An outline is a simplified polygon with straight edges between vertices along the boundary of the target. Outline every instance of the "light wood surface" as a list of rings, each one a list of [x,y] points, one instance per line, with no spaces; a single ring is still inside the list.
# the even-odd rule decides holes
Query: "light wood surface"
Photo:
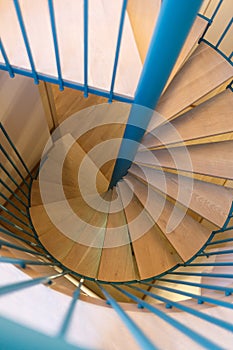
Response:
[[[178,178],[176,174],[166,173],[150,168],[142,167],[142,171],[134,166],[130,169],[130,173],[134,175],[143,181],[147,180],[148,183],[156,189],[166,194],[203,217],[220,227],[223,225],[229,212],[233,198],[232,193],[225,188],[217,185],[193,179],[193,188],[192,185],[192,179],[180,176]]]
[[[201,248],[210,236],[211,232],[193,219],[177,205],[176,206],[171,203],[160,194],[152,190],[148,195],[148,186],[135,178],[129,174],[125,178],[125,180],[134,186],[134,193],[156,223],[183,260],[186,261],[195,255]],[[172,225],[171,219],[173,219],[174,228],[171,229]],[[169,229],[169,221],[171,226]],[[179,222],[179,217],[181,221]]]
[[[208,23],[205,19],[198,16],[197,16],[193,25],[189,33],[181,51],[175,64],[170,75],[165,87],[164,90],[165,91],[175,76],[190,56],[198,44],[198,41],[204,32],[205,29]]]
[[[166,119],[171,119],[201,98],[222,84],[233,76],[233,67],[219,54],[215,50],[203,43],[201,43],[194,52],[173,80],[164,94],[160,99],[156,109],[156,111],[162,115]],[[155,120],[148,127],[149,132],[161,123]]]
[[[59,261],[62,262],[63,258],[67,255],[75,243],[63,234],[54,226],[49,230],[42,235],[40,235],[40,241],[49,252],[53,256]]]
[[[89,3],[88,40],[89,53],[88,58],[89,67],[88,70],[88,85],[98,88],[106,90],[110,89],[121,12],[121,1],[110,2],[107,0],[96,1]],[[83,4],[79,1],[71,1],[68,6],[62,1],[56,1],[54,4],[54,9],[62,75],[64,79],[82,84],[84,83],[84,61]],[[33,57],[37,71],[57,78],[57,73],[53,40],[48,8],[46,0],[28,2],[23,0],[20,3],[22,13]],[[121,94],[125,94],[129,96],[133,96],[141,70],[141,63],[128,16],[126,12],[124,25],[124,29],[116,79],[115,84],[115,91]],[[2,0],[0,6],[0,28],[1,36],[11,64],[15,66],[31,70],[25,47],[13,3],[6,0]]]
[[[39,237],[46,232],[53,228],[54,226],[53,222],[50,219],[48,215],[44,205],[40,205],[29,208],[32,222],[35,229]],[[49,203],[45,206],[51,210],[53,214],[56,218],[57,222],[66,220],[68,218],[64,215],[66,215],[64,212],[64,202],[63,201],[59,202]]]
[[[233,112],[233,95],[229,88],[218,95],[173,120],[157,128],[150,134],[148,133],[143,140],[143,146],[151,149],[165,145],[169,145],[204,138],[211,136],[224,134],[226,133],[233,132],[233,120],[232,116]]]
[[[161,5],[161,0],[147,0],[146,5],[143,1],[139,0],[129,0],[127,6],[127,10],[129,18],[132,28],[134,36],[140,56],[142,63],[144,63],[149,46],[152,34],[156,24],[160,9]]]
[[[136,154],[135,163],[143,164],[151,167],[156,166],[160,166],[164,168],[169,168],[184,171],[197,173],[225,179],[233,179],[233,159],[232,157],[233,141],[224,141],[210,144],[205,144],[182,147],[178,147],[170,149],[164,149],[155,151],[139,152]]]
[[[99,269],[98,275],[98,279],[106,281],[127,281],[137,279],[137,275],[135,269],[134,263],[134,259],[131,248],[129,235],[125,215],[121,201],[121,199],[118,195],[117,200],[119,208],[118,212],[111,212],[115,204],[111,203],[110,206],[110,212],[108,216],[107,224]],[[116,192],[116,188],[113,188],[113,191]]]
[[[143,211],[143,207],[134,195],[129,205],[125,206],[125,213],[131,238],[139,273],[141,279],[148,278],[161,273],[174,266],[181,260],[173,248],[157,226]],[[120,182],[117,186],[119,188],[123,204],[124,204],[127,199],[127,194],[131,191],[126,183]],[[140,216],[140,217],[135,224],[135,218]]]
[[[60,193],[59,188],[60,190],[60,184],[48,183],[46,184],[42,184],[42,187],[46,186],[46,194],[45,203],[61,201],[63,199]],[[40,189],[40,184],[38,180],[34,180],[33,183],[31,191],[31,206],[35,206],[43,204],[42,203],[42,201]],[[80,192],[75,190],[72,186],[63,185],[63,189],[67,198],[72,198],[76,197],[80,195]]]

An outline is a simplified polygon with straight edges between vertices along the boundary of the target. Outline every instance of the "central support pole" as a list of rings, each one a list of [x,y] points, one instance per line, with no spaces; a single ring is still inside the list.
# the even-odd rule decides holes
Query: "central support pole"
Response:
[[[132,106],[115,166],[110,185],[110,188],[116,184],[127,172],[136,154],[140,142],[145,132],[157,103],[169,77],[172,70],[194,21],[203,0],[163,0],[158,20],[153,33],[150,45],[135,95],[134,103]]]

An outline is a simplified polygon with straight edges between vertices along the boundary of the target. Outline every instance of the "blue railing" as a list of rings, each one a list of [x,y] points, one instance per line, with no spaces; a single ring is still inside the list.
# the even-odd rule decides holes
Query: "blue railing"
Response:
[[[142,281],[133,281],[122,283],[111,283],[94,280],[93,281],[99,288],[108,305],[112,307],[135,338],[141,348],[152,350],[157,348],[133,320],[125,311],[106,288],[110,286],[137,304],[139,308],[145,308],[168,324],[206,349],[222,349],[208,335],[204,336],[190,327],[175,319],[160,307],[152,305],[138,295],[150,297],[162,303],[167,310],[173,308],[225,330],[233,332],[233,323],[217,317],[206,314],[204,309],[200,310],[187,303],[174,301],[172,297],[162,296],[155,290],[169,292],[172,296],[178,295],[183,296],[184,300],[190,299],[198,304],[206,304],[221,307],[227,309],[233,309],[233,304],[223,299],[224,294],[228,298],[233,292],[233,287],[222,284],[222,280],[233,280],[233,274],[220,272],[222,267],[233,266],[231,258],[233,251],[233,241],[232,237],[221,239],[221,235],[233,229],[233,203],[229,214],[222,228],[214,231],[202,249],[189,261],[161,275]],[[22,326],[16,325],[10,321],[0,318],[0,323],[4,321],[10,327],[12,332],[17,326],[22,334],[29,332],[31,337],[24,349],[30,346],[38,337],[42,337],[45,344],[59,344],[61,349],[66,349],[78,348],[66,343],[66,336],[72,323],[72,318],[75,311],[75,306],[81,296],[81,289],[87,279],[67,269],[52,257],[43,247],[33,229],[28,209],[30,205],[30,191],[23,180],[17,187],[25,187],[26,196],[10,191],[10,199],[4,194],[0,194],[7,204],[1,205],[2,212],[0,233],[5,238],[0,240],[0,248],[4,247],[11,248],[17,251],[28,253],[41,260],[34,260],[1,256],[0,263],[17,265],[25,269],[29,266],[36,265],[59,267],[63,272],[49,276],[33,278],[33,279],[6,285],[0,287],[0,296],[41,284],[51,284],[53,280],[68,274],[76,276],[78,287],[75,291],[56,337],[52,338],[27,329]],[[6,161],[5,167],[10,167],[13,171],[20,163],[26,171],[25,179],[29,179],[29,189],[34,178],[33,172],[29,170],[3,126],[1,124],[2,138],[4,137],[17,157],[15,163],[15,167],[12,166],[11,158],[5,150],[4,154]],[[192,271],[192,267],[208,267],[213,267],[214,272],[202,272]],[[198,277],[213,279],[214,283],[193,282],[191,277]],[[202,294],[193,291],[188,291],[186,287],[195,287],[202,290]],[[18,209],[20,217],[9,209],[11,204]],[[223,255],[229,256],[229,260],[218,261],[218,256]],[[18,243],[7,242],[7,237],[16,238]],[[10,349],[15,349],[15,340],[8,344]],[[223,244],[226,245],[220,250],[210,250]],[[216,261],[212,262],[208,260],[210,256],[216,256]],[[206,291],[211,291],[211,296],[206,295]],[[166,281],[166,286],[158,283]],[[42,343],[38,345],[38,349],[42,349]],[[23,345],[26,339],[21,339]],[[4,338],[0,338],[4,345]],[[7,184],[4,189],[9,189]],[[9,217],[4,217],[5,213]],[[184,272],[184,268],[189,269]],[[171,287],[175,284],[175,288]]]
[[[92,281],[99,287],[106,302],[118,315],[126,326],[132,333],[142,349],[156,349],[156,347],[106,289],[108,285],[130,299],[141,308],[145,308],[194,341],[207,349],[222,349],[211,338],[211,334],[203,336],[170,316],[167,311],[155,306],[136,296],[136,292],[140,292],[144,296],[149,296],[162,303],[166,309],[175,308],[206,322],[232,332],[233,324],[222,319],[207,315],[204,311],[191,307],[183,302],[175,302],[170,298],[156,294],[155,290],[167,291],[173,295],[181,295],[186,299],[190,298],[198,304],[208,303],[208,305],[220,306],[227,309],[233,309],[232,303],[221,299],[224,295],[228,298],[233,292],[233,287],[221,285],[222,280],[233,280],[233,273],[221,273],[221,268],[233,266],[231,258],[233,243],[232,237],[222,239],[221,235],[233,230],[233,204],[228,217],[222,228],[213,232],[210,238],[203,247],[188,263],[182,264],[177,268],[155,277],[144,281],[132,281],[128,283],[110,283],[99,281]],[[9,145],[17,160],[10,155],[8,150],[1,145],[1,150],[5,160],[0,168],[6,179],[0,179],[0,183],[4,191],[0,195],[4,203],[1,208],[0,248],[5,247],[11,248],[17,251],[28,253],[35,257],[41,257],[43,261],[22,259],[0,256],[0,263],[11,264],[25,268],[31,265],[45,265],[60,267],[63,272],[52,276],[40,277],[27,281],[0,287],[0,296],[41,284],[49,284],[55,279],[68,274],[73,274],[79,279],[83,277],[68,270],[49,254],[40,242],[30,220],[29,210],[31,185],[34,178],[33,173],[27,166],[2,124],[0,124],[1,140],[4,139]],[[127,1],[123,2],[122,10],[110,91],[99,90],[88,86],[88,0],[84,0],[84,85],[78,84],[64,80],[62,76],[59,57],[59,49],[56,34],[56,24],[52,1],[49,1],[49,8],[57,66],[58,78],[50,77],[36,72],[31,50],[18,1],[14,2],[24,41],[31,67],[31,71],[11,66],[2,42],[0,39],[0,49],[5,62],[0,68],[9,72],[10,77],[14,77],[14,74],[21,74],[33,78],[36,84],[40,80],[58,84],[60,88],[69,87],[83,91],[86,98],[91,93],[107,97],[111,103],[113,99],[132,103],[132,99],[114,93],[114,86],[116,75]],[[18,346],[25,350],[33,348],[37,349],[54,348],[62,350],[79,349],[66,343],[66,335],[72,322],[72,316],[75,311],[75,306],[81,296],[81,286],[86,283],[83,278],[74,294],[63,320],[61,327],[56,337],[52,338],[28,329],[3,318],[0,318],[1,344],[4,348],[15,350]],[[216,45],[212,45],[203,35],[202,40],[220,53],[231,63],[233,52],[227,57],[220,49],[221,43],[229,32],[232,25],[232,19],[221,35]],[[212,267],[215,272],[201,272],[191,271],[192,267]],[[198,277],[213,279],[212,283],[193,282],[191,277]],[[182,287],[195,287],[204,291],[203,296],[198,293],[185,291]],[[208,21],[209,25],[213,22],[223,1],[220,0],[212,16]],[[226,245],[220,250],[210,250],[222,244]],[[6,239],[10,237],[16,239],[18,243],[12,243]],[[221,255],[226,255],[226,261],[217,261]],[[217,260],[209,263],[209,256],[215,256]],[[211,297],[205,295],[206,291],[212,291]],[[157,284],[160,282],[166,282],[166,286]],[[9,332],[15,336],[9,338]],[[10,211],[11,206],[16,212]],[[182,271],[185,267],[189,271]],[[189,282],[185,279],[190,276]],[[142,289],[144,285],[148,290]],[[232,89],[232,83],[228,87]]]
[[[89,92],[96,95],[106,97],[111,103],[112,100],[121,101],[129,103],[133,103],[133,98],[122,95],[114,92],[115,80],[116,79],[119,56],[124,28],[124,21],[127,9],[127,0],[122,0],[122,7],[119,26],[117,44],[116,46],[114,63],[112,72],[111,83],[109,91],[102,90],[88,85],[88,4],[88,0],[83,0],[84,8],[83,12],[84,22],[84,84],[81,84],[63,79],[61,65],[60,61],[59,44],[57,36],[56,21],[53,0],[48,0],[48,8],[51,24],[51,29],[54,47],[54,53],[56,61],[57,73],[57,77],[53,77],[42,73],[37,72],[33,57],[29,39],[21,10],[20,5],[18,0],[14,0],[14,5],[21,31],[31,68],[30,70],[12,66],[6,52],[3,41],[0,38],[0,51],[2,54],[5,64],[0,64],[0,69],[7,71],[12,79],[16,73],[33,78],[36,85],[41,80],[49,83],[58,84],[61,91],[66,87],[83,91],[85,97],[87,97]],[[207,20],[207,25],[202,37],[200,40],[208,44],[221,54],[232,64],[233,51],[227,56],[219,47],[221,43],[231,29],[232,23],[232,18],[221,35],[217,44],[215,45],[209,42],[206,38],[206,34],[210,26],[217,15],[220,8],[224,0],[220,0],[211,17],[209,18],[199,15]]]

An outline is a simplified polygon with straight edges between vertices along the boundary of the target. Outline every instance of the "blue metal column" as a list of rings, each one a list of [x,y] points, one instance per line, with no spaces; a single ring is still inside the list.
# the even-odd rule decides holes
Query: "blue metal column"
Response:
[[[139,82],[135,95],[134,105],[133,103],[131,110],[114,170],[111,182],[110,187],[114,186],[127,172],[134,158],[138,148],[139,143],[143,136],[151,118],[153,109],[154,110],[171,72],[193,23],[203,0],[194,0],[190,1],[184,0],[163,0],[158,20],[155,28]]]

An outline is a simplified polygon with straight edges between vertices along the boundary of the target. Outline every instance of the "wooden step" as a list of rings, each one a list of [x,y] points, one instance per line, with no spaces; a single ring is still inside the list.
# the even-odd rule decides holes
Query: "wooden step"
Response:
[[[116,193],[116,188],[113,188],[114,196],[116,197],[115,202],[111,202],[109,212],[103,246],[101,258],[98,275],[98,279],[106,281],[110,281],[114,282],[134,280],[138,278],[135,268],[135,264],[131,249],[130,240],[128,229],[125,216],[120,196]],[[119,209],[117,212],[113,212],[117,205]]]
[[[132,196],[132,191],[125,181],[121,181],[117,186],[119,189],[124,208],[135,257],[141,279],[145,279],[162,273],[171,268],[181,261],[181,260],[175,250],[167,239],[162,233],[158,227],[143,209],[143,207],[134,195],[129,204],[127,206],[128,198]]]
[[[48,231],[54,227],[54,223],[53,223],[48,215],[45,206],[48,210],[52,211],[53,214],[56,218],[57,222],[64,221],[70,213],[67,214],[64,210],[64,203],[62,200],[61,202],[57,202],[49,203],[44,206],[45,205],[40,205],[32,207],[29,209],[32,222],[36,232],[39,237],[43,234]]]
[[[233,94],[230,89],[226,89],[226,90],[200,105],[171,121],[167,124],[162,125],[146,135],[142,141],[143,146],[152,149],[167,145],[171,146],[178,143],[190,141],[231,132],[233,132],[233,120],[232,116]]]
[[[138,180],[132,175],[129,174],[123,179],[134,188],[134,193],[149,214],[156,223],[180,256],[185,262],[196,254],[206,242],[212,231],[208,230],[188,215],[178,205],[174,205],[160,194],[144,183]]]
[[[142,63],[144,64],[151,39],[157,20],[160,11],[161,5],[161,0],[157,0],[149,1],[146,7],[143,1],[128,0],[127,7],[127,11],[130,21],[137,46],[141,59]]]
[[[73,187],[76,194],[80,193],[79,187],[82,186],[82,190],[86,194],[95,193],[97,187],[98,192],[102,193],[108,189],[109,182],[108,181],[85,152],[74,139],[69,135],[65,135],[62,139],[57,141],[52,149],[47,156],[48,158],[45,162],[40,170],[39,179],[44,182],[49,182],[71,186]]]
[[[46,188],[46,193],[44,193],[44,202],[45,204],[53,202],[58,202],[64,199],[64,196],[60,194],[60,186],[59,184],[51,183],[44,183],[46,184],[42,184],[42,188]],[[40,185],[40,184],[39,180],[34,180],[33,183],[31,191],[31,206],[35,206],[43,204],[41,196]],[[64,191],[66,198],[71,198],[78,197],[81,193],[71,186],[63,185],[62,187]]]
[[[70,149],[64,162],[63,166],[63,184],[69,179],[71,172],[71,179],[74,173],[77,179],[76,183],[78,187],[82,186],[82,191],[87,194],[95,193],[95,187],[97,187],[98,192],[102,193],[108,190],[109,182],[106,178],[91,159],[77,142],[75,142]]]
[[[179,177],[175,174],[164,172],[150,168],[144,167],[139,168],[138,166],[134,165],[130,168],[129,172],[144,182],[147,182],[150,186],[174,199],[187,208],[189,208],[209,221],[220,227],[222,227],[230,210],[233,197],[232,193],[225,187],[193,179],[179,175]]]
[[[208,23],[206,19],[202,18],[199,16],[197,16],[193,25],[189,33],[181,51],[175,64],[168,80],[164,89],[164,91],[165,91],[171,82],[190,56],[195,49],[198,43],[198,41],[201,37]]]
[[[233,159],[232,157],[233,141],[229,141],[217,142],[216,143],[195,145],[184,147],[178,147],[170,149],[165,149],[147,152],[138,152],[135,157],[135,163],[142,164],[151,167],[155,166],[165,168],[174,169],[178,171],[186,171],[192,173],[202,174],[225,179],[233,179]]]
[[[62,261],[65,266],[78,273],[81,275],[87,276],[93,278],[97,278],[98,271],[100,262],[102,249],[104,241],[106,226],[107,222],[108,212],[105,207],[105,212],[96,212],[96,213],[81,232],[79,231],[77,235],[76,240],[72,248],[67,255]],[[106,199],[111,195],[108,192],[104,198]],[[94,229],[91,227],[93,225]]]
[[[111,83],[122,5],[120,1],[111,2],[107,0],[89,3],[88,12],[88,44],[89,48],[88,55],[88,85],[97,88],[109,91]],[[84,81],[83,69],[84,65],[83,3],[79,1],[71,1],[68,6],[62,1],[54,1],[54,11],[59,52],[62,78],[83,85]],[[28,2],[24,0],[20,2],[21,10],[36,69],[39,72],[57,78],[57,72],[53,40],[48,5],[46,1],[38,1]],[[122,41],[114,90],[118,93],[133,97],[139,78],[142,66],[127,13],[126,11]],[[0,30],[2,39],[11,65],[31,70],[13,2],[2,0],[0,6]]]
[[[172,119],[191,105],[228,80],[233,76],[233,68],[224,58],[208,45],[202,42],[197,48],[173,80],[159,101],[156,110],[159,114],[163,116],[163,120],[153,117],[147,129],[149,132],[165,121]]]

